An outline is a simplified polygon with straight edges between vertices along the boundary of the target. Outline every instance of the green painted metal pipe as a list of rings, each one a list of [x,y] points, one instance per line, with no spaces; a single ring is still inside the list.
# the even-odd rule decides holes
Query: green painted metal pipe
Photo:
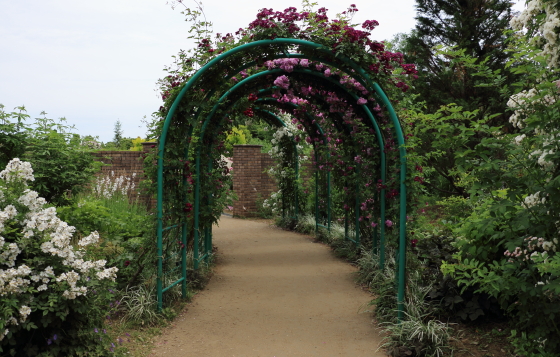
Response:
[[[194,264],[194,270],[198,270],[199,266],[199,224],[200,202],[200,178],[201,174],[200,167],[200,158],[201,150],[199,145],[196,152],[197,154],[195,160],[195,170],[196,174],[195,183],[194,208],[194,222],[193,226],[194,232],[193,256]]]
[[[212,225],[209,226],[211,227],[206,226],[204,227],[205,231],[205,252],[206,256],[205,261],[208,266],[209,264],[209,257],[211,253],[212,249],[211,242],[211,229]],[[208,207],[212,205],[212,197],[210,193],[208,193],[206,198]],[[207,169],[209,174],[210,172],[211,174],[213,167],[213,161],[209,160]]]
[[[318,50],[324,54],[334,56],[329,50],[321,45],[302,40],[292,39],[278,39],[272,40],[257,41],[240,46],[225,53],[215,58],[194,75],[182,89],[172,105],[164,123],[162,134],[159,139],[158,164],[158,192],[157,215],[158,223],[157,227],[158,235],[158,246],[161,247],[162,233],[162,219],[163,175],[163,158],[166,139],[168,129],[177,107],[183,96],[205,71],[226,58],[237,53],[256,46],[267,46],[274,43],[289,44],[296,44],[302,46],[306,46]],[[378,86],[379,88],[376,92],[380,91],[380,87],[376,83],[373,83],[365,71],[354,63],[349,59],[343,56],[337,55],[344,63],[348,65],[369,82],[367,88],[374,84]],[[400,124],[392,107],[387,100],[386,108],[389,110],[391,119],[396,129],[400,128]],[[397,131],[397,139],[399,142],[404,141],[401,128],[401,132]],[[406,204],[406,186],[401,192],[401,201],[403,196]],[[401,144],[401,161],[403,161],[403,153],[404,149]],[[158,273],[161,273],[161,262],[158,262]],[[158,256],[161,256],[161,251],[158,250]],[[383,221],[382,224],[382,239],[383,237]],[[405,221],[406,219],[406,205],[405,206]],[[403,175],[403,171],[401,168],[401,178]],[[158,285],[158,292],[162,288]],[[384,201],[384,194],[381,201]],[[382,173],[386,172],[382,168]],[[401,222],[401,231],[403,230]],[[404,275],[404,269],[401,270]],[[381,96],[383,99],[384,93]],[[386,181],[382,179],[383,183]]]
[[[349,239],[348,232],[348,224],[349,226],[348,217],[348,212],[349,211],[345,210],[345,232],[344,237],[345,235],[345,240],[347,240]]]
[[[386,95],[378,84],[376,82],[374,88],[375,86],[376,91],[385,105],[394,124],[395,130],[397,134],[397,140],[399,145],[400,165],[400,189],[399,226],[399,255],[398,286],[397,298],[398,310],[398,318],[400,322],[404,317],[404,301],[406,278],[406,201],[406,196],[407,192],[406,183],[406,152],[403,132],[395,112],[390,103]]]
[[[375,226],[374,229],[373,241],[372,248],[372,252],[374,255],[378,255],[379,254],[378,249],[378,238],[379,240],[378,233],[378,226]],[[374,202],[376,202],[377,203],[379,199],[379,196],[377,192],[376,191],[374,198]]]
[[[210,236],[209,227],[205,226],[204,229],[204,246],[205,262],[208,266],[209,262],[209,254],[211,250],[209,246]]]
[[[185,279],[183,278],[181,278],[179,279],[165,288],[163,290],[162,288],[162,293],[168,290],[176,285],[180,283],[185,282]]]
[[[276,73],[283,73],[284,71],[280,69],[273,69],[275,70],[264,71],[251,76],[239,82],[226,92],[218,101],[205,121],[201,130],[200,139],[204,134],[204,132],[210,120],[213,116],[219,105],[231,93],[246,83],[264,75],[268,75]],[[326,77],[321,73],[309,70],[294,70],[294,72],[309,74],[315,76],[320,77],[338,86],[352,96],[358,101],[358,96],[350,92],[338,82],[328,77]],[[331,188],[330,171],[327,173],[328,177],[327,181],[328,199],[327,207],[328,205],[328,226],[330,232],[331,220]],[[377,137],[380,142],[380,147],[383,147],[383,140],[376,122],[372,114],[367,106],[363,106],[364,110],[369,118],[371,123],[373,123],[376,130]],[[285,212],[286,208],[284,204],[285,199],[283,199],[283,206],[282,210],[283,214],[283,218],[285,218]],[[382,151],[382,163],[384,163],[384,154]],[[284,198],[284,191],[282,194]]]
[[[330,170],[328,171],[327,172],[327,219],[328,231],[330,234],[331,230],[331,174]]]
[[[318,171],[316,168],[315,173],[315,232],[316,236],[318,235],[319,219],[319,215],[318,190]],[[315,150],[316,161],[317,163],[317,155]]]
[[[359,187],[357,182],[356,181],[355,192],[356,197],[355,200],[355,240],[356,246],[360,244],[360,196],[359,191],[360,193]],[[358,163],[357,168],[357,174],[359,177],[360,173],[360,166]]]
[[[295,158],[295,165],[296,179],[298,183],[296,184],[296,192],[295,203],[296,205],[295,210],[295,214],[298,218],[299,220],[299,191],[297,188],[299,188],[299,157],[297,149],[297,144],[298,143],[294,142],[295,150],[294,152],[296,157]]]
[[[183,217],[183,222],[181,226],[181,240],[182,244],[181,255],[181,268],[182,284],[181,289],[183,298],[187,298],[187,240],[188,232],[187,217]],[[184,174],[182,179],[183,189],[183,205],[186,205],[187,201],[187,197],[185,188],[187,184],[187,180]],[[187,160],[188,158],[188,146],[184,152],[184,159]]]
[[[318,178],[318,171],[316,171],[316,175],[315,186],[316,190],[315,203],[315,221],[316,223],[315,232],[317,235],[318,227],[318,211],[318,190],[317,186]],[[326,145],[327,142],[324,136],[324,131],[318,123],[314,123],[320,133],[322,137],[323,143]],[[275,114],[265,111],[267,113],[271,115],[281,122],[285,126],[287,125],[279,118]],[[273,101],[278,102],[275,98],[263,98],[263,100],[260,99],[255,102],[266,102],[267,99],[275,100]],[[296,177],[300,178],[299,177],[299,173],[298,169],[299,167],[297,159],[296,161]],[[298,216],[298,195],[296,195],[296,216]],[[299,108],[299,105],[291,103],[286,103],[295,108]],[[328,230],[330,233],[330,216],[329,214],[328,225]],[[317,155],[314,149],[316,161],[317,164]],[[297,147],[296,149],[296,156],[297,154]],[[330,200],[330,194],[329,197]]]

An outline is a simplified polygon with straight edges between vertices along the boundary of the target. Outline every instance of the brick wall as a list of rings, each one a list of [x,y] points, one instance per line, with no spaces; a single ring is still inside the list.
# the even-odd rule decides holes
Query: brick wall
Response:
[[[234,205],[233,216],[247,217],[256,215],[257,211],[256,201],[260,198],[265,199],[269,197],[271,193],[277,190],[276,182],[268,175],[267,170],[275,164],[273,159],[268,153],[261,153],[261,145],[234,145],[233,166],[233,188],[238,198]],[[96,159],[108,165],[102,167],[100,175],[104,176],[113,173],[115,177],[124,176],[131,177],[135,174],[134,181],[136,189],[144,177],[143,168],[143,153],[153,149],[150,147],[156,143],[144,143],[144,151],[102,151],[93,153]],[[313,167],[310,161],[300,167],[300,173],[304,178],[304,183],[313,173]],[[141,196],[141,201],[146,203],[149,209],[155,208],[156,202],[155,197]]]
[[[265,171],[271,166],[275,164],[273,160],[267,153],[261,153],[261,145],[234,145],[233,162],[233,189],[236,194],[238,199],[234,204],[233,215],[244,217],[256,215],[257,209],[256,202],[258,198],[265,199],[269,197],[272,192],[276,190],[276,185],[273,179]]]
[[[140,182],[144,179],[143,162],[143,156],[147,151],[152,150],[151,146],[156,144],[152,142],[143,143],[143,151],[101,151],[92,153],[96,160],[103,162],[105,164],[98,175],[103,177],[108,176],[113,176],[117,178],[121,176],[129,177],[133,177],[133,181],[135,185],[135,194],[137,194]],[[149,197],[144,195],[140,195],[140,201],[145,203],[149,209],[154,208],[155,206],[155,198]]]

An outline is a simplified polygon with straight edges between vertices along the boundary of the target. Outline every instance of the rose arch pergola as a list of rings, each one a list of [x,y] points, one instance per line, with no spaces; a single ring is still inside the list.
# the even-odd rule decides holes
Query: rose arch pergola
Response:
[[[219,204],[224,175],[228,172],[219,159],[224,136],[234,123],[234,117],[247,116],[260,119],[276,127],[295,125],[306,133],[305,140],[313,145],[315,172],[315,209],[316,227],[330,229],[332,211],[338,209],[338,216],[344,216],[345,236],[358,246],[365,240],[370,241],[379,259],[380,269],[384,267],[387,230],[391,229],[398,246],[397,298],[399,311],[402,317],[405,284],[406,228],[406,209],[407,203],[405,138],[397,115],[381,86],[402,87],[394,73],[407,75],[413,73],[413,68],[400,66],[398,57],[360,35],[361,31],[354,30],[358,35],[324,43],[320,39],[276,38],[265,32],[216,53],[210,49],[213,58],[187,78],[170,78],[167,105],[162,111],[157,163],[157,242],[158,270],[157,283],[158,305],[161,309],[167,290],[180,284],[184,296],[187,289],[187,261],[191,258],[194,270],[212,254],[212,225],[217,222],[223,208]],[[296,182],[286,182],[282,204],[283,214],[297,220],[300,213],[301,199]],[[298,176],[297,143],[300,137],[290,137],[286,145],[292,147],[286,160]],[[332,207],[331,200],[333,181],[343,192],[344,207]],[[377,49],[369,53],[363,50],[364,44]],[[282,119],[291,118],[291,124]],[[201,46],[211,46],[202,41]]]

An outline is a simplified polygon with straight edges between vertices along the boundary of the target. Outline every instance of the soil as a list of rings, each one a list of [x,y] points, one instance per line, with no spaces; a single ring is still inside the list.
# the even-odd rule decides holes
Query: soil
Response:
[[[214,275],[205,289],[198,293],[172,326],[166,329],[156,341],[151,356],[198,356],[242,356],[246,357],[261,356],[358,356],[379,357],[386,355],[381,351],[377,351],[381,338],[369,312],[364,312],[372,296],[354,283],[356,268],[336,258],[328,247],[314,242],[310,237],[282,230],[272,226],[266,221],[244,220],[223,216],[214,232],[214,243],[218,248],[218,260]]]
[[[513,348],[507,340],[507,336],[511,334],[506,322],[499,323],[487,322],[476,324],[462,324],[453,326],[453,339],[451,343],[455,351],[453,357],[499,357],[506,356],[508,357],[517,356],[514,352]]]

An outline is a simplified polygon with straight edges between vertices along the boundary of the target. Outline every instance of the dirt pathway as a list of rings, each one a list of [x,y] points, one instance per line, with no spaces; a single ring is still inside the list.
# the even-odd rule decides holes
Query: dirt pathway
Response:
[[[212,357],[233,356],[242,357],[271,356],[336,356],[367,357],[386,356],[381,352],[376,351],[380,338],[369,313],[357,313],[361,308],[371,300],[371,296],[354,285],[353,278],[355,268],[335,258],[328,247],[313,242],[307,237],[271,227],[267,223],[222,217],[219,228],[214,230],[214,243],[218,246],[220,257],[213,277],[206,288],[195,297],[187,312],[180,316],[172,328],[166,329],[158,339],[151,356]]]

